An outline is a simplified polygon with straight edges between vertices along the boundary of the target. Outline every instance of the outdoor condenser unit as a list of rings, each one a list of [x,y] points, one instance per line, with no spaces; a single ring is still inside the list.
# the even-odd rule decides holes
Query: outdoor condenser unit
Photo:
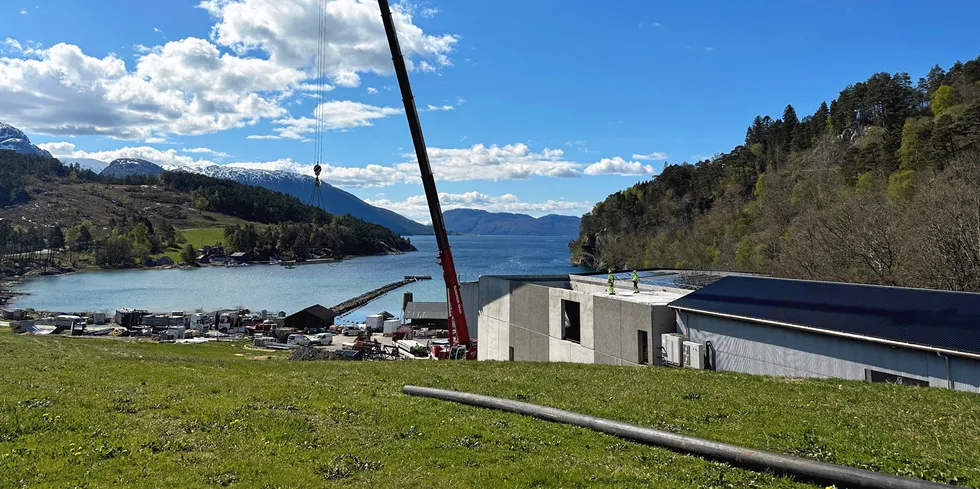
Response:
[[[703,344],[689,341],[683,341],[684,361],[683,363],[685,368],[700,369],[704,369],[704,352],[705,348]]]
[[[677,333],[670,333],[668,334],[663,334],[661,340],[662,338],[663,357],[664,363],[668,365],[679,366],[683,365],[683,343],[686,338],[684,335]]]

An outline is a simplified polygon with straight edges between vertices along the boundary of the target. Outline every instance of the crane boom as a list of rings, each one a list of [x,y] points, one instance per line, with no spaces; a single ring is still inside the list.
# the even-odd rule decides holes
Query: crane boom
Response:
[[[443,270],[447,291],[447,298],[449,313],[449,333],[450,351],[454,351],[457,345],[461,345],[466,349],[467,357],[472,358],[475,352],[471,351],[472,343],[468,332],[459,283],[449,243],[447,230],[445,225],[433,174],[431,169],[418,114],[408,76],[407,68],[403,57],[389,6],[388,0],[378,0],[384,26],[414,145],[438,249],[438,260]]]

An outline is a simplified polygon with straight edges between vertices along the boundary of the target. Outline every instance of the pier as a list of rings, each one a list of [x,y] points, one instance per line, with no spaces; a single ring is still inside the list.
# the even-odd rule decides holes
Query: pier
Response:
[[[412,283],[424,280],[431,280],[431,276],[405,276],[403,280],[387,284],[331,307],[338,317],[345,315],[365,305],[369,302],[391,291]]]

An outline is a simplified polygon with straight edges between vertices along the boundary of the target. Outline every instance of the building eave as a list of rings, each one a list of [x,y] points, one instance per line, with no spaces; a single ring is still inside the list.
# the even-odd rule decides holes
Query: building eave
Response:
[[[904,342],[877,337],[844,332],[809,326],[764,319],[743,316],[680,306],[668,305],[671,309],[746,322],[774,326],[826,335],[853,339],[896,347],[932,352],[942,355],[948,355],[980,360],[980,354],[913,343]]]

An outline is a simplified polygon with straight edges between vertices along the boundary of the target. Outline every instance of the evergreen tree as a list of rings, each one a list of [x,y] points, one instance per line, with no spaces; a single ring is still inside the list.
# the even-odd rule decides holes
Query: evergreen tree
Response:
[[[51,229],[48,239],[48,244],[49,248],[56,250],[61,248],[65,246],[65,240],[63,232],[60,226],[56,225],[55,227]]]
[[[197,252],[192,244],[188,244],[182,249],[180,257],[183,264],[192,264],[196,262],[197,256]]]

